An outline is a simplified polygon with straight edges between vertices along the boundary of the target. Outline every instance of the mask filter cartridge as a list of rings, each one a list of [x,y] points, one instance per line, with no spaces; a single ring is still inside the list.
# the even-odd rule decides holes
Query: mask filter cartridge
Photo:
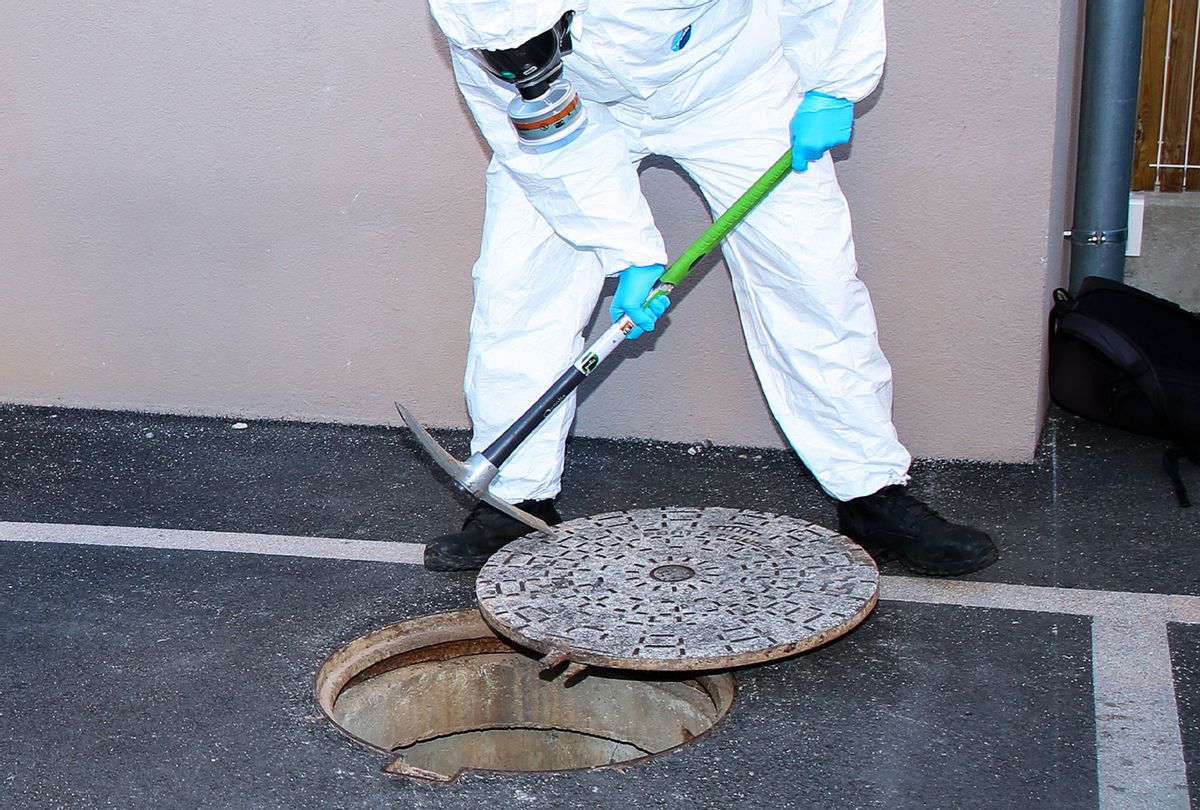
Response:
[[[581,100],[569,82],[561,80],[552,84],[545,94],[535,99],[528,99],[518,96],[509,104],[508,113],[523,147],[535,151],[545,151],[563,146],[577,137],[586,123],[586,110]]]
[[[564,146],[580,134],[586,122],[585,109],[576,91],[563,76],[562,55],[571,52],[572,42],[569,29],[575,13],[567,12],[552,28],[516,47],[500,50],[480,50],[476,52],[484,67],[496,77],[515,86],[519,94],[508,106],[508,114],[523,148],[533,151],[545,151]]]

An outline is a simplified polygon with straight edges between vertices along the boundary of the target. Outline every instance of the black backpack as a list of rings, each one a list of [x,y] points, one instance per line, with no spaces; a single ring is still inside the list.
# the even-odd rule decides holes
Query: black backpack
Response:
[[[1200,318],[1173,303],[1120,283],[1097,277],[1087,277],[1074,299],[1065,290],[1057,289],[1050,317],[1049,381],[1051,398],[1065,409],[1086,418],[1134,432],[1165,438],[1175,443],[1164,455],[1164,468],[1172,480],[1180,506],[1190,506],[1178,465],[1184,455],[1200,465]]]

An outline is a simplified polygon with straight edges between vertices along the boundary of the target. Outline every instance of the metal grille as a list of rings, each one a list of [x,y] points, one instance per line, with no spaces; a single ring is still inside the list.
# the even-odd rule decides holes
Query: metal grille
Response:
[[[1132,190],[1183,191],[1200,189],[1200,88],[1197,83],[1200,48],[1200,0],[1146,0],[1146,13],[1143,37],[1143,52]]]

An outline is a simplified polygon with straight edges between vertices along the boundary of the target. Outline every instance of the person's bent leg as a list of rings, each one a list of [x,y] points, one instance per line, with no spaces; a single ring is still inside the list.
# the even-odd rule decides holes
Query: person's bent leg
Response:
[[[465,382],[466,399],[473,426],[471,452],[481,452],[505,430],[561,375],[583,348],[582,331],[588,323],[604,282],[603,270],[593,252],[577,250],[559,238],[526,199],[520,188],[495,164],[488,171],[488,193],[481,254],[473,269],[474,299]],[[574,413],[573,393],[540,425],[502,467],[489,489],[494,495],[554,524],[561,520],[554,508],[563,466],[565,442]],[[478,568],[504,544],[530,531],[528,527],[481,503],[470,513],[461,531],[436,538],[426,545],[425,566],[434,570],[466,570]]]
[[[825,490],[839,502],[840,529],[883,560],[896,557],[916,572],[945,575],[966,573],[992,563],[998,555],[986,533],[949,523],[905,492],[911,456],[898,439],[891,417],[892,395],[891,369],[879,346],[873,309],[866,288],[858,278],[848,207],[837,182],[829,155],[786,178],[726,240],[724,249],[750,354],[770,408],[793,447]],[[707,119],[671,136],[673,154],[696,180],[716,212],[724,211],[788,146],[787,120],[796,103],[787,79],[777,74],[758,83],[764,94],[714,106]],[[736,129],[714,138],[715,126]]]
[[[811,165],[809,178],[789,178],[787,189],[752,227],[728,239],[726,250],[749,350],[769,405],[791,443],[826,491],[838,501],[839,530],[864,546],[880,563],[894,558],[915,572],[933,575],[960,575],[988,566],[999,557],[993,541],[982,531],[945,520],[906,491],[911,455],[898,440],[891,418],[891,370],[878,345],[873,310],[865,287],[857,277],[848,217],[827,157]],[[779,229],[787,215],[775,216],[787,204],[796,212],[790,229]],[[807,238],[788,238],[787,230],[807,232]],[[815,233],[798,220],[820,224]]]

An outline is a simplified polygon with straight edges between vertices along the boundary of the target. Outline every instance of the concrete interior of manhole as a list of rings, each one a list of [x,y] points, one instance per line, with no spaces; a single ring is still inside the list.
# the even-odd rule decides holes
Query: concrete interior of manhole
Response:
[[[495,635],[475,608],[421,617],[387,626],[360,636],[330,655],[318,670],[314,690],[318,709],[347,737],[393,758],[384,771],[422,780],[449,781],[470,770],[529,772],[628,765],[688,743],[712,729],[728,712],[736,690],[732,673],[631,673],[591,668],[576,675],[544,668],[537,655]]]

